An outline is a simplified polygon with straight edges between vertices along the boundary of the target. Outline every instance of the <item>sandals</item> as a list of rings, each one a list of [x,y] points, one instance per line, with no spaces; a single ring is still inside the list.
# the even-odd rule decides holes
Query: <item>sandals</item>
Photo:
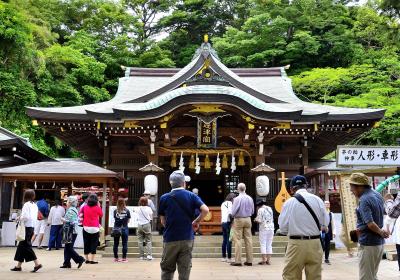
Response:
[[[266,265],[267,263],[268,262],[261,261],[257,263],[260,265]]]

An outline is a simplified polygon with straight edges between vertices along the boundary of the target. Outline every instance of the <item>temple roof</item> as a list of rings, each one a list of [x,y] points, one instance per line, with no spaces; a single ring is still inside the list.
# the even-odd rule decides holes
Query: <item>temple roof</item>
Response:
[[[286,75],[284,67],[264,68],[243,68],[229,69],[219,60],[209,43],[203,43],[190,63],[182,69],[173,68],[169,69],[126,68],[125,77],[119,79],[119,85],[116,95],[110,101],[93,104],[78,106],[45,108],[31,107],[27,108],[28,116],[39,119],[62,120],[122,120],[127,119],[142,120],[160,117],[181,106],[189,104],[214,103],[229,105],[234,107],[255,118],[263,120],[282,120],[296,122],[349,120],[349,121],[366,120],[378,120],[382,118],[385,110],[377,109],[367,109],[336,107],[305,102],[299,99],[294,92],[290,80]]]
[[[32,148],[32,147],[28,139],[20,136],[0,126],[0,165],[13,164],[18,164],[14,162],[17,159],[29,162],[43,161],[48,161],[52,159],[36,150]]]

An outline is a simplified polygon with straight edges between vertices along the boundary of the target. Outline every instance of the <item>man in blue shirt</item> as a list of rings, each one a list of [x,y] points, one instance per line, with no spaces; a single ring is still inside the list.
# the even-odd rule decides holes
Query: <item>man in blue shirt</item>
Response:
[[[199,228],[199,224],[209,211],[208,207],[204,204],[200,198],[191,192],[185,190],[185,174],[181,171],[177,170],[171,174],[169,180],[172,188],[171,192],[161,196],[160,200],[158,213],[162,224],[165,228],[163,236],[164,245],[162,259],[160,264],[162,272],[161,277],[162,280],[172,280],[177,266],[180,280],[188,280],[190,275],[193,243],[194,239],[194,232]],[[195,218],[195,211],[197,207],[201,212],[199,216]]]
[[[38,249],[42,249],[41,243],[42,243],[44,236],[45,230],[48,225],[47,222],[47,218],[49,214],[49,205],[44,196],[41,200],[37,201],[38,212],[39,212],[38,216],[38,220],[35,226],[34,233],[33,238],[32,236],[31,242],[33,243],[36,239],[38,236],[38,240],[37,247]]]
[[[352,173],[349,181],[351,190],[354,195],[359,198],[359,204],[356,210],[357,218],[357,232],[359,237],[360,249],[359,272],[359,279],[368,280],[372,280],[377,279],[377,274],[380,262],[382,258],[384,247],[384,239],[389,237],[389,233],[383,229],[384,202],[382,196],[370,187],[368,177],[362,173]]]

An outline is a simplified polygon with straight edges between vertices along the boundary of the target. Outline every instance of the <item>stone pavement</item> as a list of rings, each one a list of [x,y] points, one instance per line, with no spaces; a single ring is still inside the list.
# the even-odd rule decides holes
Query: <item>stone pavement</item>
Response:
[[[41,250],[35,250],[39,259],[44,267],[41,271],[35,274],[29,273],[33,266],[33,263],[23,265],[23,272],[12,272],[8,270],[14,266],[13,258],[15,250],[14,248],[0,248],[0,280],[39,279],[75,280],[104,279],[132,280],[136,279],[145,280],[160,279],[159,258],[152,261],[140,261],[132,258],[129,263],[124,264],[120,263],[113,263],[113,258],[99,258],[100,264],[96,265],[84,265],[79,271],[75,268],[68,270],[58,268],[62,264],[63,256],[63,250],[49,252]],[[271,266],[233,267],[219,261],[219,259],[194,259],[191,280],[207,280],[211,279],[222,280],[238,280],[281,279],[284,258],[274,258]],[[330,280],[336,279],[341,280],[347,280],[358,279],[358,275],[357,258],[347,258],[345,253],[333,253],[331,259],[332,265],[323,265],[323,279]],[[381,280],[385,279],[389,280],[396,279],[400,279],[400,274],[397,267],[397,262],[383,260],[380,267],[379,278]]]

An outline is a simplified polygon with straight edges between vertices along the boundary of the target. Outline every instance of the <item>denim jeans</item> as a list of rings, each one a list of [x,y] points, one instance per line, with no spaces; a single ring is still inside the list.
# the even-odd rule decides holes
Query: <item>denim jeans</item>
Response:
[[[222,257],[225,258],[228,256],[229,260],[231,258],[232,244],[232,243],[229,239],[231,224],[232,223],[222,223],[223,240],[222,247]]]
[[[122,258],[126,260],[128,247],[128,242],[129,228],[127,227],[123,227],[122,229],[121,236],[114,237],[114,243],[113,247],[114,257],[116,259],[118,259],[118,251],[120,237],[122,240]]]
[[[49,241],[48,246],[49,249],[55,248],[58,249],[62,247],[61,243],[62,239],[62,231],[63,225],[51,225]]]
[[[77,234],[73,234],[72,241],[71,243],[66,243],[64,246],[64,265],[71,265],[71,259],[74,260],[75,263],[77,263],[85,261],[85,259],[76,252],[74,248],[74,244],[77,237]]]

